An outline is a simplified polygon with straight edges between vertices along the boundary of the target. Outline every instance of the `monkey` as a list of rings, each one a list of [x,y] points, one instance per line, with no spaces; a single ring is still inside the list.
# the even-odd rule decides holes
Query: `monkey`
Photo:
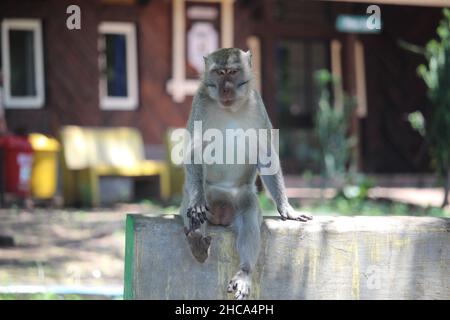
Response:
[[[249,297],[251,286],[251,277],[259,255],[260,248],[262,215],[257,196],[255,183],[257,174],[261,172],[261,164],[258,160],[255,164],[184,163],[185,179],[180,214],[183,218],[185,235],[191,251],[195,259],[202,263],[207,259],[211,242],[211,236],[206,235],[206,222],[216,225],[231,226],[236,234],[236,247],[239,258],[239,269],[229,282],[226,289],[228,293],[234,293],[235,299],[241,300]],[[204,57],[204,70],[199,88],[194,96],[186,130],[192,135],[194,130],[194,122],[201,121],[203,130],[214,128],[224,133],[228,128],[253,129],[272,129],[272,125],[261,97],[254,85],[250,50],[246,52],[236,48],[223,48]],[[264,186],[269,192],[282,220],[295,220],[305,222],[312,219],[311,215],[296,212],[288,201],[280,165],[275,173],[270,175],[260,175]],[[192,154],[198,152],[192,144],[187,149]],[[276,151],[269,140],[271,152]],[[278,154],[275,160],[279,162]]]

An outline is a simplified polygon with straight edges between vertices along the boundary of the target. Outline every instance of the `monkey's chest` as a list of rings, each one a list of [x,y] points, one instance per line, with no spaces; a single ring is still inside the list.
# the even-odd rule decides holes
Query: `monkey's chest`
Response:
[[[250,166],[257,164],[259,129],[251,115],[242,115],[242,117],[238,117],[234,115],[225,114],[217,119],[208,119],[204,128],[209,141],[204,141],[204,146],[203,151],[204,159],[208,159],[206,169],[206,174],[216,181],[222,181],[226,180],[231,181],[240,180],[241,176],[246,174]]]

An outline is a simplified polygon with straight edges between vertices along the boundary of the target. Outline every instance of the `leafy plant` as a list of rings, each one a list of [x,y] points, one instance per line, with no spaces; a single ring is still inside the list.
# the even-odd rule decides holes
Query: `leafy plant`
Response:
[[[273,203],[269,197],[268,198],[264,192],[263,192],[258,195],[260,206],[262,211],[267,212],[277,211]]]
[[[425,136],[426,130],[425,119],[421,112],[420,111],[416,111],[414,112],[409,114],[408,117],[408,121],[414,130],[416,130],[421,136]]]
[[[354,199],[363,200],[369,198],[369,190],[374,187],[375,181],[367,176],[360,174],[352,174],[348,176],[346,183],[342,189],[340,194],[347,199]]]
[[[355,105],[354,99],[343,93],[344,101],[342,108],[333,108],[329,87],[340,80],[334,78],[328,70],[318,70],[315,75],[316,84],[319,90],[319,98],[318,107],[314,119],[314,131],[318,139],[321,157],[321,172],[324,179],[329,179],[332,177],[343,183],[347,174],[351,155],[351,149],[355,143],[355,137],[349,135],[350,121],[353,109]]]
[[[353,216],[357,215],[368,216],[389,216],[393,215],[400,216],[427,216],[448,217],[448,212],[444,209],[437,207],[424,207],[412,205],[394,201],[384,201],[368,199],[355,198],[349,199],[342,196],[338,196],[334,198],[324,201],[320,201],[310,206],[302,207],[302,210],[309,211],[316,215],[336,215]]]
[[[412,127],[424,136],[429,147],[432,163],[440,179],[444,181],[444,196],[442,208],[449,204],[448,194],[450,187],[449,183],[450,177],[450,9],[443,9],[444,16],[437,29],[438,39],[429,40],[424,50],[414,51],[424,53],[427,63],[419,66],[417,70],[419,75],[424,81],[428,89],[428,97],[433,107],[430,118],[425,127],[425,121],[423,115],[419,112],[415,112],[409,115],[408,119]]]

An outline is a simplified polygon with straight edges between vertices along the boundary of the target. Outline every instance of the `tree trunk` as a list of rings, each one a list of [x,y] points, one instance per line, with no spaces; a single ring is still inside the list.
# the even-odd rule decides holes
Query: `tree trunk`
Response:
[[[447,169],[444,175],[444,198],[442,206],[442,208],[446,207],[449,203],[449,199],[450,179],[450,170],[448,169]]]

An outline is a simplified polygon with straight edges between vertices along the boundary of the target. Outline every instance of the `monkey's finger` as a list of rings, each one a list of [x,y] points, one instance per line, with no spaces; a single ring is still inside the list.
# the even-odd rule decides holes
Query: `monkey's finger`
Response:
[[[192,231],[198,229],[198,223],[196,219],[190,219],[190,230]]]
[[[238,300],[242,300],[246,298],[249,294],[249,289],[246,285],[242,284],[240,285],[238,285],[237,288],[235,295],[235,298]]]
[[[211,240],[212,240],[211,236],[207,236],[203,238],[203,239],[207,246],[209,246],[211,244]]]
[[[202,207],[200,206],[196,206],[195,209],[195,211],[198,217],[200,215],[202,211]]]
[[[191,220],[196,220],[197,218],[197,212],[196,207],[192,207],[190,216]]]
[[[196,209],[195,218],[201,225],[204,221],[202,216],[202,212],[198,209],[197,211]]]
[[[236,301],[237,300],[244,300],[246,299],[248,295],[246,295],[246,294],[239,291],[235,294]]]
[[[302,217],[308,220],[312,220],[313,218],[313,216],[308,214],[302,214]]]
[[[199,211],[198,215],[199,218],[202,224],[203,223],[207,220],[206,210],[206,206],[202,206],[200,209],[200,213]]]
[[[231,280],[228,285],[227,288],[227,292],[229,293],[233,292],[235,288],[235,284],[233,280]]]

